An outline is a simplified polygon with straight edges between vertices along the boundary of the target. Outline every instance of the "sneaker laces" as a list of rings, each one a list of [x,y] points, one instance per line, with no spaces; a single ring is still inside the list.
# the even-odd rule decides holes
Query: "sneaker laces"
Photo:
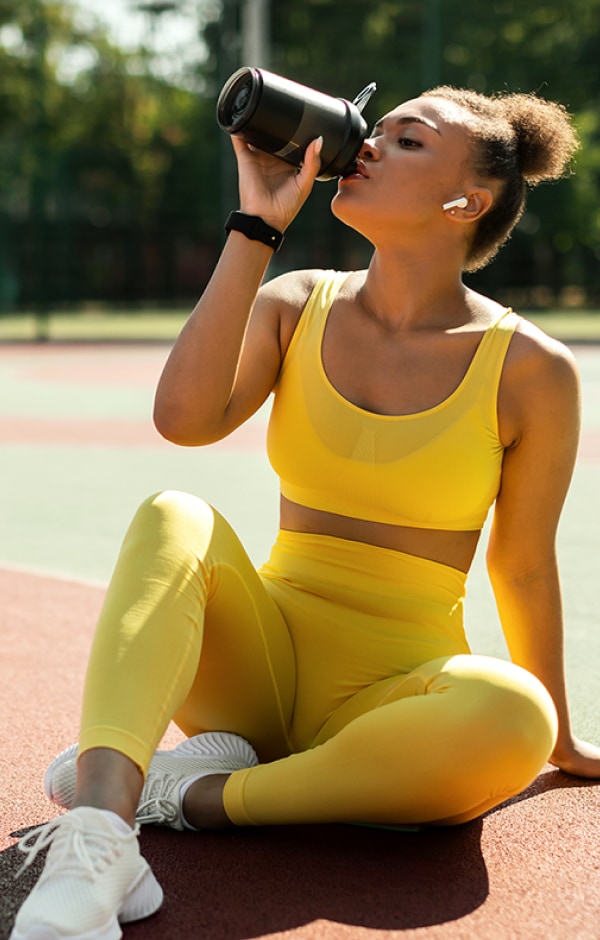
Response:
[[[158,776],[153,774],[149,774],[145,789],[147,794],[146,798],[139,803],[136,814],[136,820],[141,824],[148,824],[167,825],[178,820],[180,813],[180,806],[173,798],[173,791],[181,782],[180,778],[173,775]]]
[[[144,798],[138,805],[136,819],[138,823],[143,824],[169,825],[183,816],[179,794],[185,780],[174,774],[165,773],[159,770],[154,772],[150,769],[143,792]],[[198,778],[214,774],[230,773],[241,768],[239,761],[236,757],[219,757],[217,758],[201,758],[202,770],[196,774],[192,773],[188,779],[192,776]]]
[[[113,835],[107,827],[95,827],[69,813],[35,829],[18,842],[18,849],[27,856],[22,866],[15,874],[16,879],[34,862],[40,852],[52,845],[54,850],[47,860],[40,880],[56,874],[84,876],[93,882],[99,873],[106,869],[116,856],[121,854],[123,841],[137,838],[139,831],[137,826],[129,833],[123,834],[115,830]]]

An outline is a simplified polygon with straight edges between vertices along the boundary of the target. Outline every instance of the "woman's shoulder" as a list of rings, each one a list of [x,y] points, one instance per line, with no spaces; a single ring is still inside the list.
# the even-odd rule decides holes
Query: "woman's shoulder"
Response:
[[[547,333],[512,307],[507,307],[486,296],[473,293],[475,300],[475,308],[483,321],[490,325],[502,318],[503,313],[512,312],[515,316],[514,333],[505,362],[509,370],[521,375],[533,375],[570,373],[577,370],[575,357],[569,348],[562,342]]]
[[[540,327],[525,317],[519,315],[518,325],[516,329],[510,357],[515,365],[526,376],[535,378],[536,376],[567,380],[571,376],[577,374],[577,366],[575,356],[567,345],[547,333]]]
[[[275,277],[263,285],[261,289],[261,295],[276,301],[281,305],[301,311],[304,307],[310,295],[319,281],[328,276],[337,277],[341,272],[323,269],[302,269],[288,272]]]
[[[548,334],[526,318],[519,316],[517,324],[508,349],[502,372],[499,399],[499,411],[501,438],[507,446],[514,446],[522,440],[526,428],[548,429],[551,434],[563,415],[568,425],[577,426],[580,403],[579,375],[575,357],[567,346]]]
[[[273,305],[277,311],[279,324],[280,342],[282,353],[287,349],[301,316],[314,289],[320,281],[328,276],[337,276],[338,272],[321,269],[303,269],[285,273],[274,278],[262,286],[260,294],[262,302]]]
[[[580,384],[578,368],[574,355],[567,346],[524,317],[520,317],[508,350],[503,370],[500,394],[500,414],[504,419],[505,436],[508,441],[519,441],[526,427],[554,427],[561,415],[567,415],[567,423],[577,425],[580,405]]]

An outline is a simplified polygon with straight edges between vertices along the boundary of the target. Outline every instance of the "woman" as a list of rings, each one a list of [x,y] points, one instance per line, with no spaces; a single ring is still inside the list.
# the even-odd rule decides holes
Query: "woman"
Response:
[[[281,529],[268,563],[257,574],[225,520],[199,499],[180,493],[159,494],[142,505],[126,537],[98,626],[86,683],[77,767],[73,747],[54,760],[44,781],[50,798],[72,810],[23,841],[31,860],[43,845],[51,844],[43,875],[17,917],[13,940],[33,938],[36,925],[53,925],[55,937],[119,937],[121,922],[151,914],[161,904],[161,890],[137,848],[135,821],[159,822],[179,828],[326,822],[454,824],[472,819],[528,786],[548,759],[570,774],[600,777],[600,750],[573,737],[565,693],[560,592],[555,553],[557,523],[572,473],[578,439],[578,379],[570,352],[529,323],[463,285],[462,274],[485,265],[507,238],[523,210],[526,184],[562,176],[577,143],[565,109],[527,95],[491,98],[442,86],[398,107],[379,122],[361,150],[356,171],[340,181],[332,212],[371,241],[375,250],[367,272],[291,272],[260,287],[274,247],[305,201],[318,172],[321,140],[310,144],[300,173],[236,140],[241,205],[213,277],[171,352],[157,390],[155,420],[163,436],[186,447],[211,443],[229,435],[275,391],[268,454],[281,479]],[[496,503],[487,562],[512,663],[471,654],[461,623],[465,581],[487,512]],[[152,754],[172,717],[189,737],[176,751]]]

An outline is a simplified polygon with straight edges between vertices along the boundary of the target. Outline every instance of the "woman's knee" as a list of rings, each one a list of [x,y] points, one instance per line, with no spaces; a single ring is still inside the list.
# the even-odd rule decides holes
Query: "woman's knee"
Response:
[[[142,532],[146,536],[155,535],[161,542],[173,540],[187,543],[191,538],[195,543],[199,538],[204,545],[209,543],[215,528],[216,511],[204,500],[186,492],[174,490],[166,490],[151,495],[141,503],[131,523],[130,532]]]
[[[556,740],[558,722],[555,708],[549,693],[537,678],[521,667],[503,660],[480,656],[461,656],[450,659],[440,677],[451,676],[462,689],[460,711],[464,710],[471,715],[471,727],[477,729],[478,734],[485,735],[498,756],[504,755],[508,764],[521,768],[526,779],[536,775],[552,753]]]
[[[141,503],[134,518],[152,519],[159,523],[166,521],[182,519],[186,521],[193,517],[198,517],[211,523],[214,515],[214,510],[205,500],[184,491],[172,490],[163,490],[149,496]]]

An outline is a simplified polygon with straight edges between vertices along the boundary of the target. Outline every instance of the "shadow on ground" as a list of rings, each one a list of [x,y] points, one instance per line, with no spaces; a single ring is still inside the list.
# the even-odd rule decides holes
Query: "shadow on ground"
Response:
[[[148,826],[141,835],[142,849],[166,892],[164,907],[152,918],[127,927],[125,936],[131,940],[190,940],[195,937],[213,940],[245,940],[294,929],[319,920],[386,931],[428,926],[461,918],[483,903],[488,893],[488,879],[480,847],[481,821],[455,828],[406,833],[345,826],[276,827],[223,833],[180,833]],[[24,858],[15,846],[0,854],[0,938],[8,937],[16,912],[35,880],[43,864],[40,859],[15,882],[14,875]]]

